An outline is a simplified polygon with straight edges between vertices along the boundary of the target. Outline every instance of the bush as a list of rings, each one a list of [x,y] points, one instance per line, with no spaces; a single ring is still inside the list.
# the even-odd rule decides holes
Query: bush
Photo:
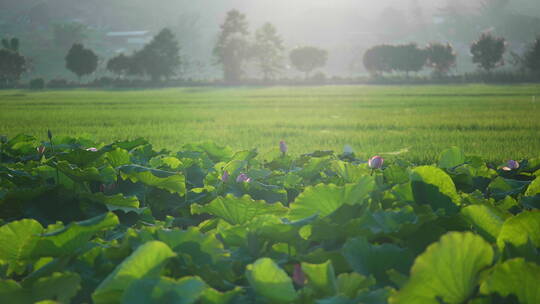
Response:
[[[73,85],[65,79],[61,78],[57,78],[50,80],[47,84],[47,88],[68,88],[73,87]]]
[[[312,82],[319,83],[325,83],[327,78],[325,74],[324,73],[319,71],[310,77],[310,79]]]
[[[45,88],[45,80],[42,78],[33,78],[29,83],[29,89],[34,90],[41,90]]]
[[[111,87],[116,86],[116,85],[118,81],[113,78],[104,76],[105,77],[98,78],[93,81],[89,83],[89,86],[94,87]]]

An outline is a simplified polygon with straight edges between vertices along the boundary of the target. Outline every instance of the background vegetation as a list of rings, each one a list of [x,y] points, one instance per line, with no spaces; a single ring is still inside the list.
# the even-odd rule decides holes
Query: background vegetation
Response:
[[[420,162],[432,162],[441,150],[454,145],[462,147],[468,154],[478,154],[491,161],[502,161],[511,158],[537,157],[540,150],[538,131],[540,127],[540,87],[535,85],[499,86],[474,85],[460,86],[410,86],[406,87],[372,86],[283,87],[265,88],[196,88],[149,90],[80,90],[37,92],[25,91],[0,91],[0,134],[14,135],[22,132],[42,137],[48,127],[58,134],[77,136],[86,134],[100,141],[142,137],[149,138],[156,147],[175,149],[187,143],[210,140],[239,149],[258,147],[263,152],[274,150],[279,140],[286,140],[292,153],[306,153],[316,149],[332,149],[340,152],[346,144],[351,145],[359,156],[366,158],[377,153],[409,150],[400,157]]]

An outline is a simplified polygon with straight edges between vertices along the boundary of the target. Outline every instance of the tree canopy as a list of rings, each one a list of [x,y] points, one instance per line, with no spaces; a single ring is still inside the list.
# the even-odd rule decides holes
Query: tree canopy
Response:
[[[65,58],[66,64],[66,68],[75,74],[80,78],[84,76],[92,73],[96,70],[98,62],[98,56],[91,50],[86,48],[81,44],[75,43],[77,44],[73,44]]]
[[[263,75],[264,79],[266,80],[274,76],[283,69],[283,52],[284,48],[282,39],[278,34],[276,28],[270,23],[266,23],[255,32],[254,56],[258,66]]]
[[[216,44],[213,51],[214,56],[217,58],[217,63],[221,64],[223,68],[225,81],[230,82],[238,82],[243,75],[243,63],[250,58],[250,51],[248,37],[249,33],[247,20],[245,15],[236,10],[232,10],[227,13],[226,21],[220,26],[221,30]]]
[[[290,60],[292,65],[298,70],[305,73],[307,78],[310,72],[317,68],[324,67],[327,61],[328,55],[327,51],[319,48],[310,46],[301,47],[294,49],[290,52]]]
[[[506,46],[505,39],[501,37],[496,37],[492,35],[487,33],[483,33],[477,41],[473,42],[470,49],[471,53],[473,56],[472,61],[484,70],[488,72],[497,67],[504,65],[504,61],[503,56],[506,50]]]

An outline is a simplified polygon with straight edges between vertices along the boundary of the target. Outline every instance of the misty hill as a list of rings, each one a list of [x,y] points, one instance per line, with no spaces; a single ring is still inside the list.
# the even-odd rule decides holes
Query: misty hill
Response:
[[[515,49],[520,50],[540,32],[540,0],[389,0],[369,1],[345,0],[297,0],[293,1],[277,0],[228,0],[224,1],[206,0],[162,0],[158,1],[136,0],[20,0],[0,2],[0,36],[16,36],[21,38],[23,52],[33,58],[34,70],[38,73],[65,76],[62,60],[71,42],[82,42],[94,49],[104,60],[120,52],[130,52],[137,48],[152,35],[164,27],[171,28],[180,42],[185,61],[191,63],[191,68],[186,68],[186,73],[193,70],[204,77],[219,77],[220,71],[213,64],[211,53],[220,25],[227,11],[235,8],[246,14],[252,31],[265,22],[271,22],[276,26],[288,49],[301,45],[313,45],[327,49],[331,53],[326,71],[330,74],[350,75],[362,71],[358,63],[364,50],[375,44],[385,43],[445,41],[453,42],[461,56],[467,56],[467,46],[482,32],[488,30],[505,37]],[[117,33],[145,32],[144,37],[126,38],[123,46],[118,39],[112,41],[106,37],[112,32]],[[71,28],[65,24],[81,24],[80,36],[67,37]]]

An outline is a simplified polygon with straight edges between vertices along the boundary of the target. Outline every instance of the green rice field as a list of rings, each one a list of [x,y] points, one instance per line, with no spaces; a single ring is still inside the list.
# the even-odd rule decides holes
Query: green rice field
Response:
[[[540,156],[540,85],[495,86],[487,85],[461,85],[457,86],[354,86],[214,88],[205,87],[146,90],[65,90],[37,92],[22,90],[0,91],[0,134],[12,136],[22,132],[45,140],[47,128],[56,135],[85,136],[105,142],[118,139],[146,138],[158,147],[178,150],[183,144],[210,140],[237,149],[258,148],[262,154],[277,153],[279,139],[287,142],[291,153],[297,154],[320,150],[340,151],[349,144],[360,157],[367,157],[378,153],[386,157],[398,157],[421,163],[433,162],[441,151],[451,146],[459,146],[468,154],[477,154],[490,161],[536,157]]]

